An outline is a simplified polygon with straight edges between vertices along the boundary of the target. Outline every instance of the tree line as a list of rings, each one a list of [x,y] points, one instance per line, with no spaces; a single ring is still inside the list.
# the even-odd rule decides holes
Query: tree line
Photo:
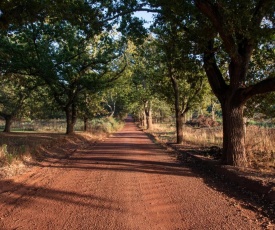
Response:
[[[151,123],[152,102],[156,100],[164,101],[172,106],[175,113],[178,144],[183,142],[182,130],[185,114],[206,99],[214,103],[218,101],[221,107],[223,124],[223,163],[238,166],[247,166],[245,147],[244,110],[251,111],[256,108],[272,113],[274,106],[275,79],[274,72],[274,31],[275,7],[272,0],[225,1],[199,0],[178,1],[143,0],[99,1],[82,0],[74,1],[41,1],[35,0],[27,1],[11,0],[0,2],[0,41],[1,107],[1,116],[7,121],[5,131],[9,131],[9,125],[19,112],[38,114],[42,111],[62,111],[66,116],[68,134],[72,133],[77,117],[81,117],[85,122],[94,115],[107,113],[112,116],[118,111],[122,114],[127,112],[138,113],[142,107],[148,128]],[[149,29],[143,28],[143,21],[132,14],[137,11],[154,12],[154,21]]]

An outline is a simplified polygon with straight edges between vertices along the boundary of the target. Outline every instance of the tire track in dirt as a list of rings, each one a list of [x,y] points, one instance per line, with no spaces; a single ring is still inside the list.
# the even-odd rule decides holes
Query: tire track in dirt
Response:
[[[2,187],[0,197],[0,229],[95,229],[128,229],[143,230],[182,229],[264,229],[258,220],[258,214],[254,212],[235,205],[227,196],[207,186],[202,178],[192,172],[189,168],[179,164],[168,154],[150,141],[144,133],[138,130],[134,123],[128,121],[124,129],[103,142],[91,147],[78,149],[69,159],[52,162],[23,175],[1,182]]]

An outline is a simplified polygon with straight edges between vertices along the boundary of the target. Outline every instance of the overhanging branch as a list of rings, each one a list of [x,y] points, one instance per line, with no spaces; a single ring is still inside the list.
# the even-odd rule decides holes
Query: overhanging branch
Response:
[[[243,90],[242,94],[244,101],[246,101],[250,98],[258,94],[262,94],[267,93],[274,91],[275,91],[275,78],[268,78],[254,85],[248,87],[244,89]]]

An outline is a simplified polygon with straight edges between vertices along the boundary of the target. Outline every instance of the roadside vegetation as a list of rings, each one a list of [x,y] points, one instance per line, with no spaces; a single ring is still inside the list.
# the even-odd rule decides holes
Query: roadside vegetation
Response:
[[[242,167],[258,167],[259,163],[251,163],[256,156],[267,160],[271,165],[274,153],[272,138],[273,131],[256,127],[253,131],[247,124],[251,121],[266,120],[273,126],[275,114],[275,82],[274,69],[275,51],[274,42],[275,6],[272,0],[249,1],[205,1],[201,0],[168,2],[157,0],[123,1],[98,1],[82,0],[69,2],[32,0],[28,1],[2,0],[0,6],[0,116],[3,120],[3,139],[14,131],[51,132],[72,135],[79,131],[90,132],[109,132],[117,125],[103,119],[114,118],[121,120],[127,114],[131,114],[144,127],[149,130],[153,130],[153,124],[174,118],[170,124],[177,136],[170,140],[182,145],[186,141],[215,145],[221,148],[221,164]],[[13,140],[13,146],[3,142],[1,146],[5,164],[10,164],[15,155],[19,155],[30,148],[19,140]],[[186,128],[186,123],[205,115],[221,125],[212,129],[194,129]],[[139,11],[155,13],[150,27],[144,27],[144,19],[136,17],[134,13]]]
[[[67,157],[70,153],[69,149],[67,149],[68,145],[72,148],[78,148],[79,145],[90,145],[105,138],[114,132],[122,128],[124,123],[111,117],[107,117],[91,120],[88,125],[89,126],[88,131],[83,132],[83,127],[79,126],[79,131],[75,132],[75,134],[69,136],[64,134],[66,127],[66,121],[59,122],[58,133],[56,129],[56,123],[53,127],[51,121],[47,124],[44,120],[42,127],[36,124],[35,129],[30,129],[30,123],[25,123],[25,126],[21,124],[20,131],[18,127],[14,127],[16,131],[8,133],[4,132],[0,133],[0,177],[15,175],[26,170],[28,166],[36,165],[39,162],[49,157],[60,158]],[[66,146],[66,149],[61,148]]]
[[[248,157],[249,168],[265,173],[275,173],[275,127],[267,127],[259,125],[248,125],[246,128],[246,146]],[[218,159],[222,156],[220,155],[222,148],[222,136],[223,134],[221,126],[213,127],[193,127],[189,125],[184,125],[183,130],[184,143],[181,145],[189,145],[198,147],[202,150],[206,150],[213,149],[211,154],[204,152],[203,155],[213,159]],[[150,131],[146,131],[153,135],[156,141],[165,145],[173,143],[176,143],[176,133],[175,126],[171,123],[155,123]]]

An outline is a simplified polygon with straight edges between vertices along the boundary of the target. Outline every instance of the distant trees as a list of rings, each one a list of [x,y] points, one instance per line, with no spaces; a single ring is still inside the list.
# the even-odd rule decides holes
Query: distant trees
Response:
[[[136,99],[138,99],[140,111],[139,112],[139,116],[142,121],[143,126],[150,130],[152,127],[152,109],[154,100],[157,96],[157,92],[154,90],[155,84],[154,77],[158,74],[159,68],[154,61],[154,56],[156,55],[155,48],[153,44],[153,39],[149,36],[144,42],[144,43],[135,47],[131,61],[132,63],[132,79],[134,87],[133,90]]]
[[[194,48],[190,42],[186,38],[184,30],[177,29],[174,24],[158,19],[156,23],[158,25],[154,32],[156,37],[155,41],[156,49],[156,53],[155,57],[156,61],[155,65],[161,66],[162,69],[161,74],[157,80],[159,84],[155,85],[159,90],[159,94],[165,96],[168,103],[173,103],[175,112],[177,136],[177,143],[182,144],[184,140],[183,137],[183,125],[186,113],[199,105],[202,100],[203,94],[205,94],[207,88],[206,81],[206,77],[201,69],[201,62],[194,53]]]

